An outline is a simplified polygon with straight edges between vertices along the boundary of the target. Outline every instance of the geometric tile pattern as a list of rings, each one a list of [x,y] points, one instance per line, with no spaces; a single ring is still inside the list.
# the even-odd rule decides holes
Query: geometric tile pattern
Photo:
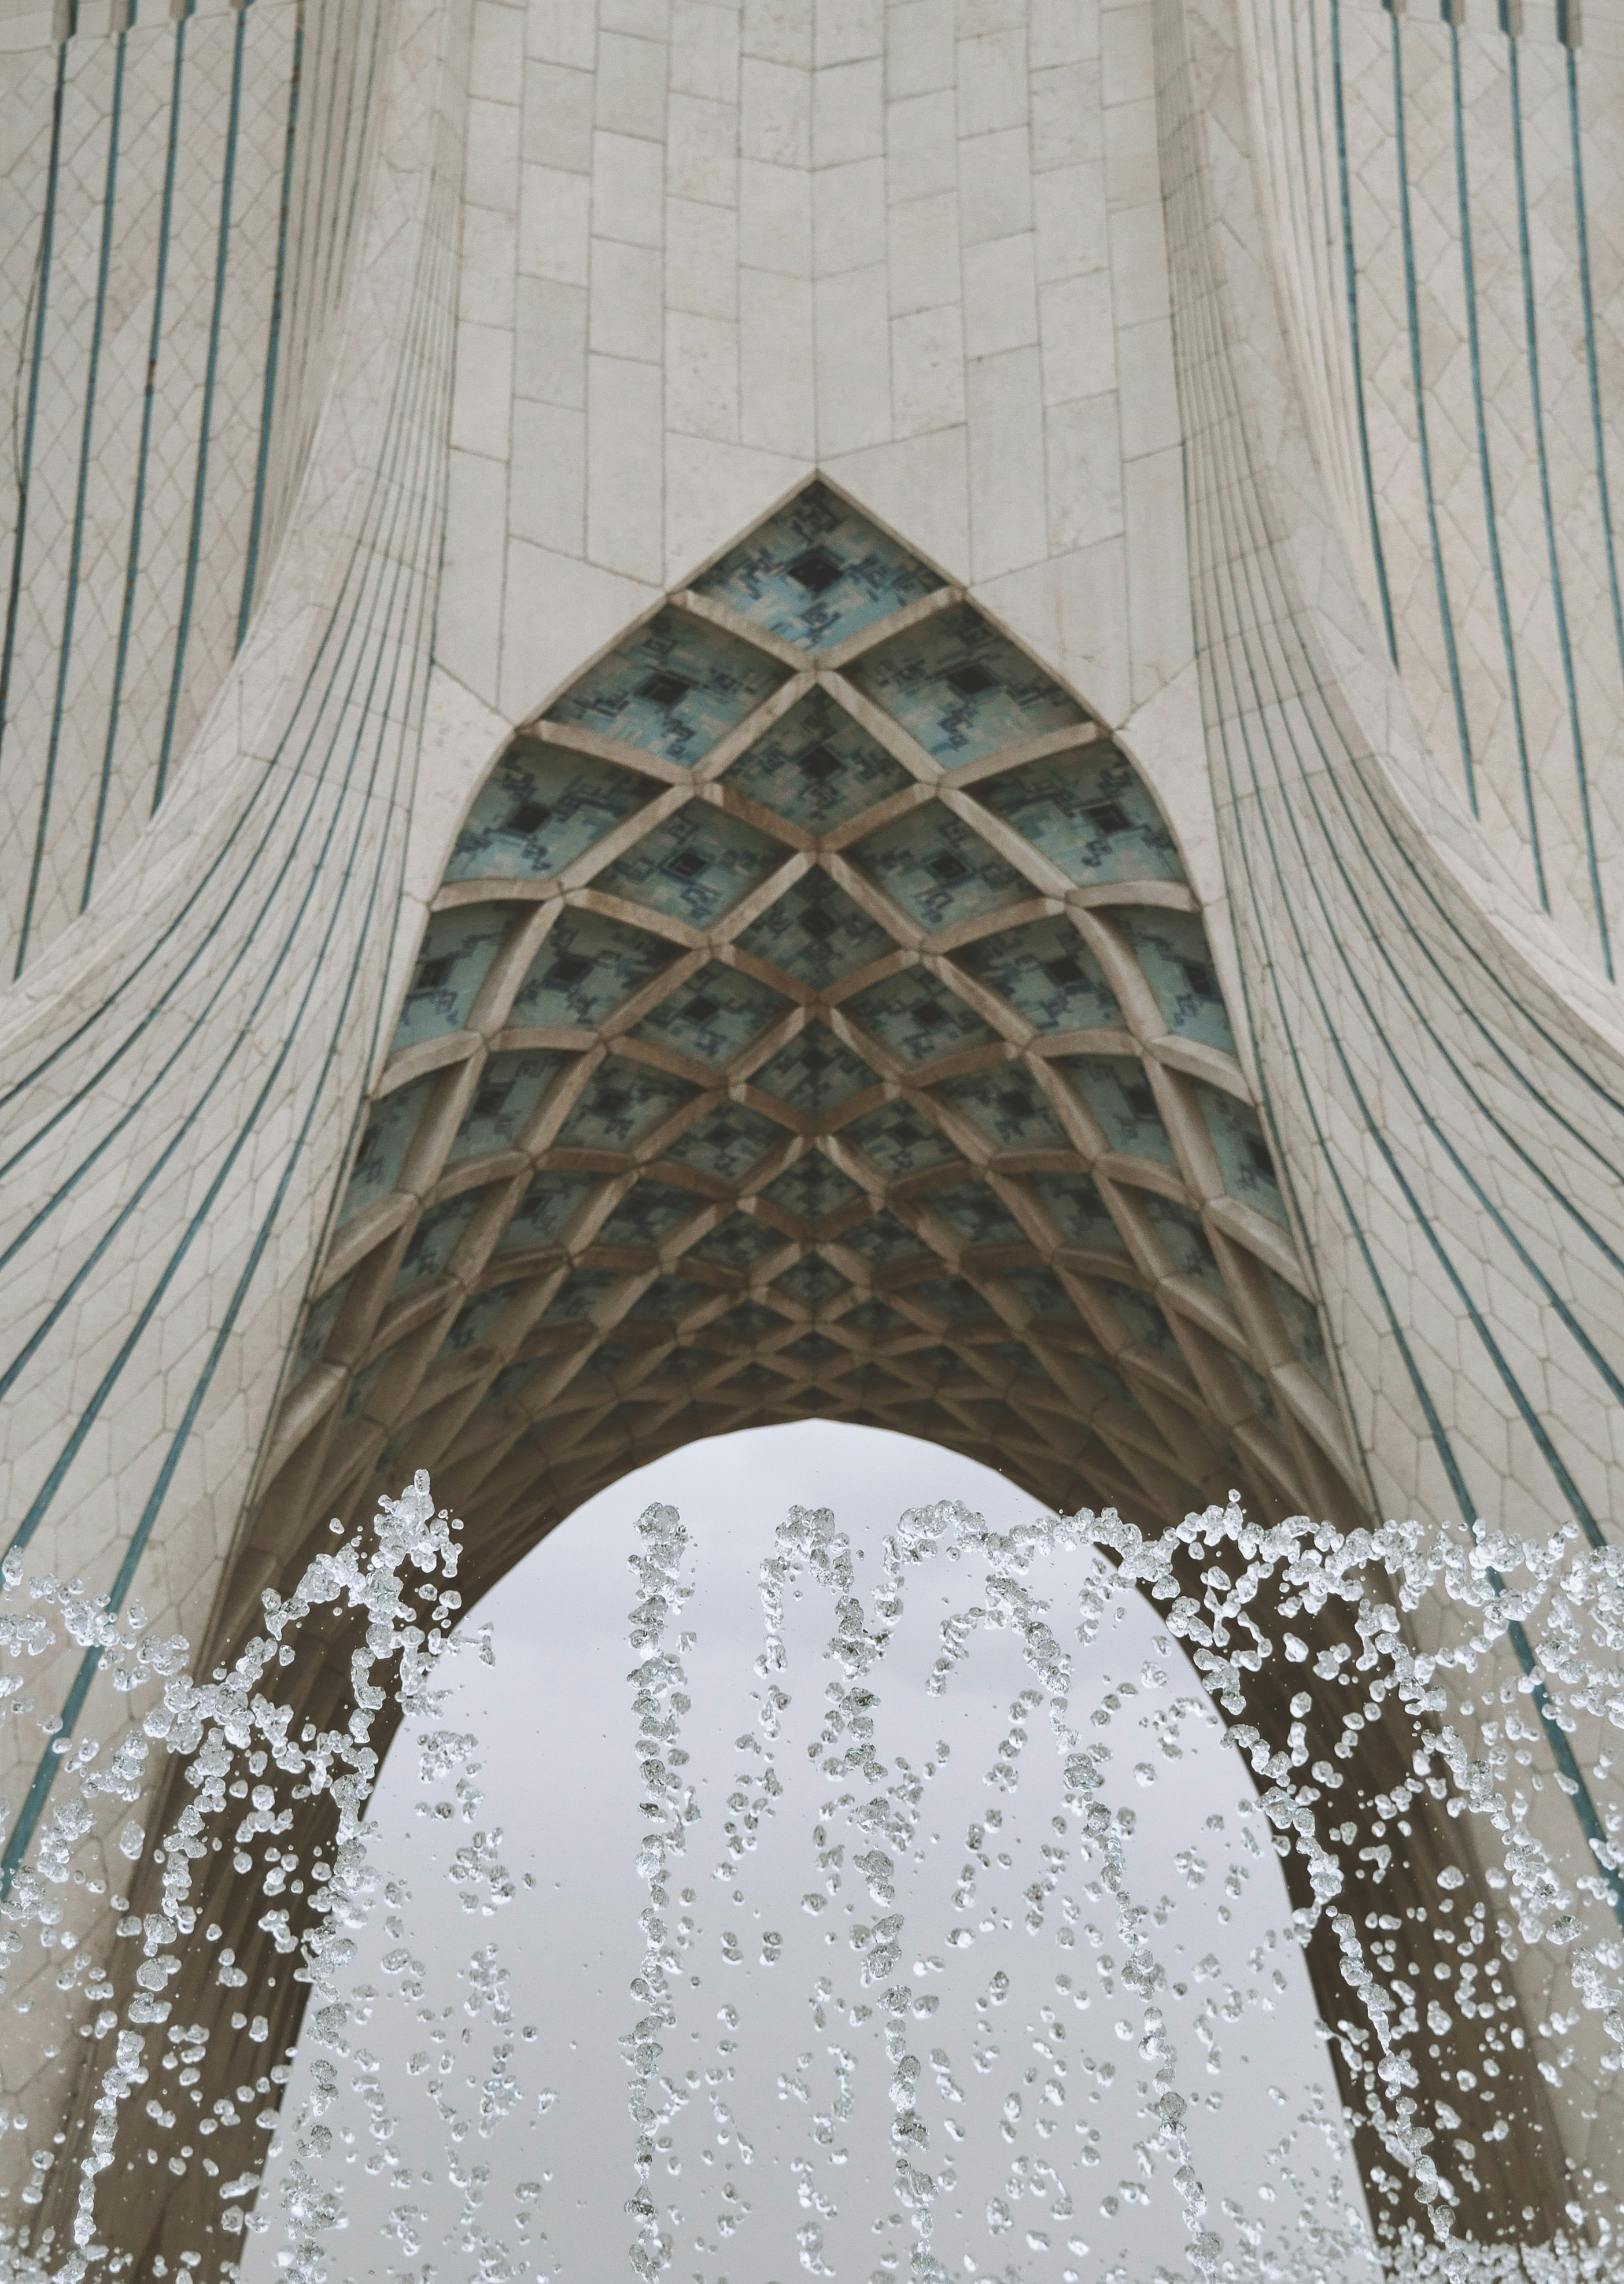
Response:
[[[1316,1309],[1175,839],[1133,763],[1083,706],[917,557],[816,481],[612,648],[509,747],[477,794],[449,860],[309,1311],[266,1491],[285,1547],[416,1464],[474,1524],[484,1576],[627,1467],[700,1435],[808,1415],[874,1421],[987,1458],[1061,1504],[1108,1501],[1149,1525],[1238,1486],[1261,1513],[1347,1511],[1353,1501]]]

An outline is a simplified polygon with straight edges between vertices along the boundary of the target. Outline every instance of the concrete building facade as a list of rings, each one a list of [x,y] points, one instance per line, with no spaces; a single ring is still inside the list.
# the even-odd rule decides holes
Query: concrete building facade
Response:
[[[1614,488],[1624,481],[1624,15],[1453,0],[1441,15],[1329,0],[259,0],[2,7],[12,495],[1,687],[1,1450],[9,1545],[223,1654],[327,1529],[422,1464],[465,1520],[477,1586],[606,1481],[695,1435],[811,1414],[871,1420],[972,1451],[1063,1508],[1113,1504],[1144,1528],[1238,1490],[1262,1516],[1419,1517],[1610,1541],[1624,1463],[1623,630]],[[1535,2074],[1532,2037],[1502,2053],[1519,2155],[1464,2200],[1480,2233],[1545,2236],[1620,2116],[1597,2049],[1561,2093]],[[25,1980],[7,2079],[43,2122],[82,2103],[84,1974],[49,1959]],[[1593,1738],[1551,1735],[1545,1836],[1623,1906]],[[59,1756],[21,1720],[0,1730],[14,1866],[43,1828]],[[65,1647],[37,1693],[59,1740],[107,1725],[93,1656]],[[1461,1824],[1415,1810],[1414,1896],[1471,1851]],[[1529,1955],[1522,2015],[1549,2004]]]

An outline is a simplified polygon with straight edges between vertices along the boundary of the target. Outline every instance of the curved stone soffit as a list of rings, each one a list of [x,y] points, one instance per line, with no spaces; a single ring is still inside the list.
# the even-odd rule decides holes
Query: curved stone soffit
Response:
[[[1299,1202],[1325,1299],[1332,1346],[1378,1514],[1473,1520],[1538,1537],[1567,1522],[1599,1549],[1620,1504],[1624,1383],[1624,1058],[1581,976],[1565,997],[1513,938],[1511,927],[1418,821],[1389,741],[1408,732],[1378,630],[1362,614],[1347,560],[1326,537],[1329,511],[1289,382],[1246,148],[1246,103],[1229,0],[1159,0],[1155,42],[1175,353],[1184,433],[1198,640],[1221,835],[1266,1120]],[[1569,1875],[1586,1879],[1624,1923],[1624,1890],[1607,1836],[1622,1829],[1600,1716],[1568,1736],[1547,1720],[1530,1822]],[[1620,2108],[1597,2018],[1585,2016],[1565,2092],[1550,2097],[1567,2165],[1617,2147]],[[1538,1678],[1531,1644],[1509,1624],[1499,1681]],[[1536,2014],[1546,2004],[1537,1957],[1524,1967],[1523,2000]],[[1426,1647],[1437,1618],[1424,1607],[1412,1623]],[[1275,406],[1265,452],[1254,407]],[[1559,2211],[1560,2167],[1544,2191]]]
[[[160,1631],[201,1638],[242,1504],[378,1039],[420,735],[439,562],[454,331],[465,10],[411,0],[394,12],[380,67],[379,142],[330,393],[284,549],[190,766],[109,887],[107,910],[78,923],[0,999],[0,1251],[11,1306],[0,1364],[0,1459],[8,1492],[9,1545],[120,1607],[137,1592]],[[63,1725],[118,1724],[117,1699],[101,1704],[96,1654],[66,1642],[44,1660],[36,1693]],[[5,1842],[4,1877],[28,1849],[59,1759],[19,1764],[28,1737],[13,1723],[0,1736],[0,1784],[25,1802]],[[35,2024],[59,2005],[43,1991]]]
[[[123,30],[74,28],[81,10],[58,8],[59,38],[7,56],[5,192],[15,212],[31,216],[27,248],[0,288],[0,334],[18,347],[0,625],[0,827],[12,853],[0,891],[0,980],[22,971],[90,905],[174,785],[242,641],[277,551],[324,401],[356,232],[382,32],[377,0],[257,0],[250,6],[152,10]]]
[[[989,1460],[1056,1503],[1112,1502],[1151,1527],[1240,1484],[1262,1513],[1347,1508],[1347,1472],[1315,1308],[1175,840],[1133,764],[1104,726],[939,575],[816,482],[619,641],[509,746],[479,791],[449,862],[296,1353],[255,1539],[289,1556],[311,1529],[418,1465],[478,1526],[474,1560],[483,1580],[602,1483],[693,1436],[773,1420],[838,1416],[916,1433]]]

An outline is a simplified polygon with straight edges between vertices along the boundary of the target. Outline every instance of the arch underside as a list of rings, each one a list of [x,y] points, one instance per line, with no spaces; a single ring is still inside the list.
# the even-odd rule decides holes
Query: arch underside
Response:
[[[1316,1310],[1177,843],[1139,771],[1105,724],[930,567],[816,481],[601,655],[497,759],[456,840],[311,1300],[269,1448],[245,1588],[292,1563],[331,1514],[355,1514],[420,1465],[470,1523],[470,1553],[486,1581],[605,1483],[695,1436],[809,1416],[859,1421],[922,1436],[989,1462],[1054,1506],[1112,1505],[1146,1529],[1237,1488],[1261,1515],[1356,1509]]]

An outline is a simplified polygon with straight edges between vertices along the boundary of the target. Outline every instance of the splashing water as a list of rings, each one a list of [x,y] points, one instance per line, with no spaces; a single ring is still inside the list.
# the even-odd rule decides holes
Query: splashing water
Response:
[[[644,1946],[621,2046],[630,2088],[624,2251],[601,2247],[598,2272],[727,2284],[727,2272],[984,2283],[1151,2284],[1106,2260],[1123,2212],[1165,2210],[1158,2278],[1620,2279],[1612,2189],[1592,2172],[1568,2209],[1573,2241],[1487,2250],[1460,2239],[1454,2210],[1517,2131],[1496,2098],[1512,1992],[1543,1982],[1537,2062],[1551,2092],[1581,2106],[1624,2069],[1624,1955],[1607,1728],[1624,1728],[1624,1568],[1611,1552],[1397,1526],[1347,1535],[1300,1522],[1262,1530],[1231,1504],[1148,1541],[1113,1514],[1036,1519],[1005,1533],[950,1501],[902,1516],[863,1592],[863,1555],[825,1510],[791,1509],[761,1562],[753,1712],[719,1815],[688,1757],[690,1537],[669,1506],[644,1514],[629,1635]],[[98,2187],[131,2156],[166,2168],[198,2214],[195,2248],[142,2272],[229,2278],[271,2270],[299,2284],[364,2272],[344,2229],[355,2163],[386,2197],[383,2274],[435,2284],[441,2240],[480,2284],[556,2272],[539,2227],[550,2172],[514,2135],[535,2131],[556,2171],[569,2117],[526,2073],[559,2067],[531,2028],[515,2030],[508,1965],[483,1925],[521,1893],[482,1826],[477,1738],[441,1720],[459,1611],[457,1530],[420,1476],[367,1532],[321,1555],[230,1669],[192,1681],[187,1647],[109,1616],[83,1590],[4,1564],[0,1705],[23,1717],[28,1670],[66,1636],[92,1650],[133,1717],[110,1754],[86,1739],[64,1753],[48,1816],[0,1905],[0,1966],[40,1944],[84,2003],[98,2074],[70,2197],[51,2181],[56,2121],[5,2100],[34,2160],[0,2236],[3,2284],[133,2272],[98,2210]],[[1194,1942],[1232,1898],[1270,1847],[1298,1880],[1287,1943],[1331,1945],[1345,1997],[1331,2028],[1355,2105],[1287,2120],[1251,2202],[1214,2169],[1222,2100],[1253,2086],[1239,2043],[1287,1984],[1270,1936],[1241,1971]],[[195,1902],[201,1863],[224,1845],[254,1916],[309,1988],[300,2101],[278,2116],[285,2057],[203,2114],[196,2092],[246,1977]],[[404,1881],[380,1882],[367,1852],[381,1716],[413,1724],[426,1829],[467,1828],[446,1870],[482,1936],[458,1969],[458,2006],[435,2006],[447,1969],[425,1966]],[[1435,1991],[1397,1980],[1387,1892],[1424,1794],[1470,1836],[1473,1876],[1441,1870]],[[99,1887],[75,1862],[116,1809],[152,1799],[167,1758],[190,1795],[156,1847],[129,1821],[117,1846],[162,1872],[149,1911],[108,1897],[101,1928],[68,1929],[61,1897]],[[1188,1831],[1161,1829],[1154,1788],[1222,1717],[1257,1795]],[[277,1693],[315,1617],[343,1610],[359,1625],[344,1725],[319,1732]],[[1350,2126],[1432,2225],[1375,2248],[1351,2165]],[[1344,1773],[1364,1729],[1398,1721],[1406,1749],[1387,1791],[1351,1799]],[[217,2019],[181,2024],[163,1994],[197,1944],[215,1945]],[[1160,1611],[1155,1657],[1121,1672],[1113,1630],[1136,1592]],[[418,2043],[400,2081],[360,2035],[393,2008]],[[228,2177],[207,2154],[210,2132],[246,2126],[258,2102],[256,2158]],[[1417,2060],[1454,2038],[1474,2059],[1447,2100]],[[440,2163],[426,2166],[399,2106],[419,2096],[434,2119]],[[736,1995],[777,1991],[757,2022],[715,2000],[719,1978]],[[326,1835],[300,1858],[287,1840],[320,1801]],[[381,1916],[384,1987],[359,1978]],[[1589,1849],[1576,1851],[1551,1809],[1581,1813]]]

